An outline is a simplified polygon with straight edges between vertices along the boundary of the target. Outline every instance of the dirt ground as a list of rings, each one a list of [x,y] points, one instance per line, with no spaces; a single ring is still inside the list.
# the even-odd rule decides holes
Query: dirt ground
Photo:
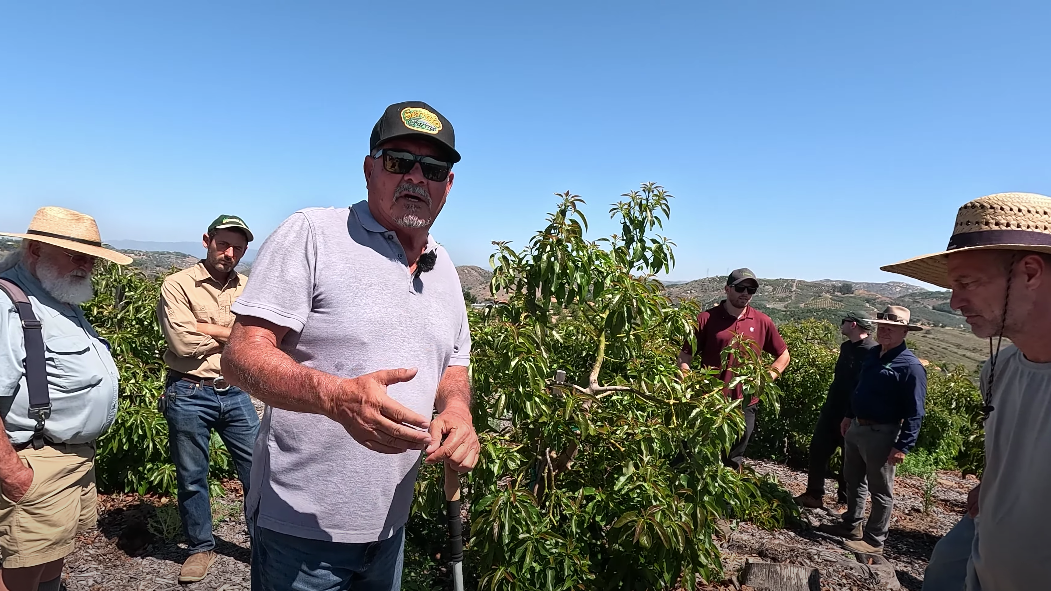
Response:
[[[182,589],[189,591],[236,591],[249,589],[250,555],[238,483],[230,483],[227,496],[213,501],[218,559],[207,578],[197,584],[179,585],[177,579],[180,566],[187,555],[185,544],[179,541],[178,522],[172,505],[159,498],[134,495],[100,496],[100,527],[79,537],[76,550],[69,558],[63,575],[68,591],[156,591]],[[727,576],[738,575],[747,560],[788,563],[817,568],[820,572],[823,591],[861,591],[887,588],[864,578],[843,565],[855,558],[841,546],[840,540],[815,531],[819,522],[834,522],[843,506],[820,510],[803,510],[809,525],[797,530],[765,531],[747,523],[730,524],[730,529],[719,543]],[[903,589],[920,591],[925,566],[936,541],[954,525],[964,510],[967,491],[977,483],[973,478],[961,478],[958,473],[941,472],[934,495],[935,502],[929,514],[922,511],[922,481],[916,477],[896,478],[896,504],[885,552]],[[804,491],[806,474],[771,462],[750,462],[757,472],[773,475],[794,495]],[[740,589],[733,579],[704,587],[709,590]],[[835,484],[829,481],[827,489],[834,492]],[[825,503],[834,501],[834,495],[828,496]]]

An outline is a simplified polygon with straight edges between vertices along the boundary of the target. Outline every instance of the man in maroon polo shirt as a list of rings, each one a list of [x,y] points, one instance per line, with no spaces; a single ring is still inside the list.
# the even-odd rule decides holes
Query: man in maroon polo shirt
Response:
[[[769,371],[772,379],[777,379],[789,364],[790,356],[787,346],[769,316],[747,305],[760,286],[755,276],[747,267],[733,271],[728,277],[725,288],[726,298],[717,305],[699,314],[696,332],[697,347],[703,367],[723,369],[720,376],[727,384],[733,379],[732,367],[737,364],[732,354],[728,359],[727,367],[723,367],[721,354],[737,333],[752,340],[752,346],[757,352],[761,349],[776,358]],[[736,470],[741,470],[747,445],[754,430],[758,397],[753,396],[747,405],[743,407],[746,428],[744,434],[733,446],[724,461],[725,465]],[[690,342],[685,342],[677,360],[681,370],[688,371],[695,355]],[[726,395],[735,400],[743,398],[742,386],[738,384],[733,390],[727,390]]]

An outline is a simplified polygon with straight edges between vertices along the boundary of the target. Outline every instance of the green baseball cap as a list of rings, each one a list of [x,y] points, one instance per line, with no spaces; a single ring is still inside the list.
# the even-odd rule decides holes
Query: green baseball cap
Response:
[[[234,228],[242,230],[250,243],[254,238],[246,223],[238,216],[224,214],[216,218],[208,227],[208,232],[211,233],[216,230],[221,229],[227,229]]]

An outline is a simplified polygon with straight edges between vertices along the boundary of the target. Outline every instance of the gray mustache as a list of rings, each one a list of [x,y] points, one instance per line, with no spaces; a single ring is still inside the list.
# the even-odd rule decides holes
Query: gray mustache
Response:
[[[408,183],[400,183],[395,190],[395,202],[405,194],[409,194],[424,200],[429,207],[431,204],[431,199],[428,193],[424,188],[414,184]]]

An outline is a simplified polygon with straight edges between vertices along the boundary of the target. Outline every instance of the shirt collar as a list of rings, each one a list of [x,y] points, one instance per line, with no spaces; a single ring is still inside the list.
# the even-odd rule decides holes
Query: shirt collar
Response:
[[[204,263],[204,259],[200,259],[192,268],[192,276],[197,283],[208,281],[210,281],[222,288],[224,285],[215,280],[208,271]],[[227,285],[237,285],[240,280],[239,274],[235,270],[231,272],[232,277],[228,278]]]
[[[360,225],[367,231],[377,233],[385,233],[390,231],[379,223],[373,216],[369,209],[367,200],[363,200],[353,205],[351,209],[355,215]]]
[[[907,344],[903,342],[903,343],[897,346],[886,353],[880,355],[880,359],[887,359],[889,360],[895,358],[907,349]]]
[[[351,211],[355,216],[359,223],[366,231],[385,234],[394,231],[384,227],[374,218],[368,206],[367,200],[363,200],[351,206]],[[428,232],[427,245],[425,251],[432,251],[439,245]]]
[[[13,269],[16,283],[25,291],[27,295],[31,295],[39,301],[52,317],[63,315],[71,317],[77,317],[75,306],[61,302],[56,299],[48,292],[44,288],[37,278],[36,279],[20,261]]]

